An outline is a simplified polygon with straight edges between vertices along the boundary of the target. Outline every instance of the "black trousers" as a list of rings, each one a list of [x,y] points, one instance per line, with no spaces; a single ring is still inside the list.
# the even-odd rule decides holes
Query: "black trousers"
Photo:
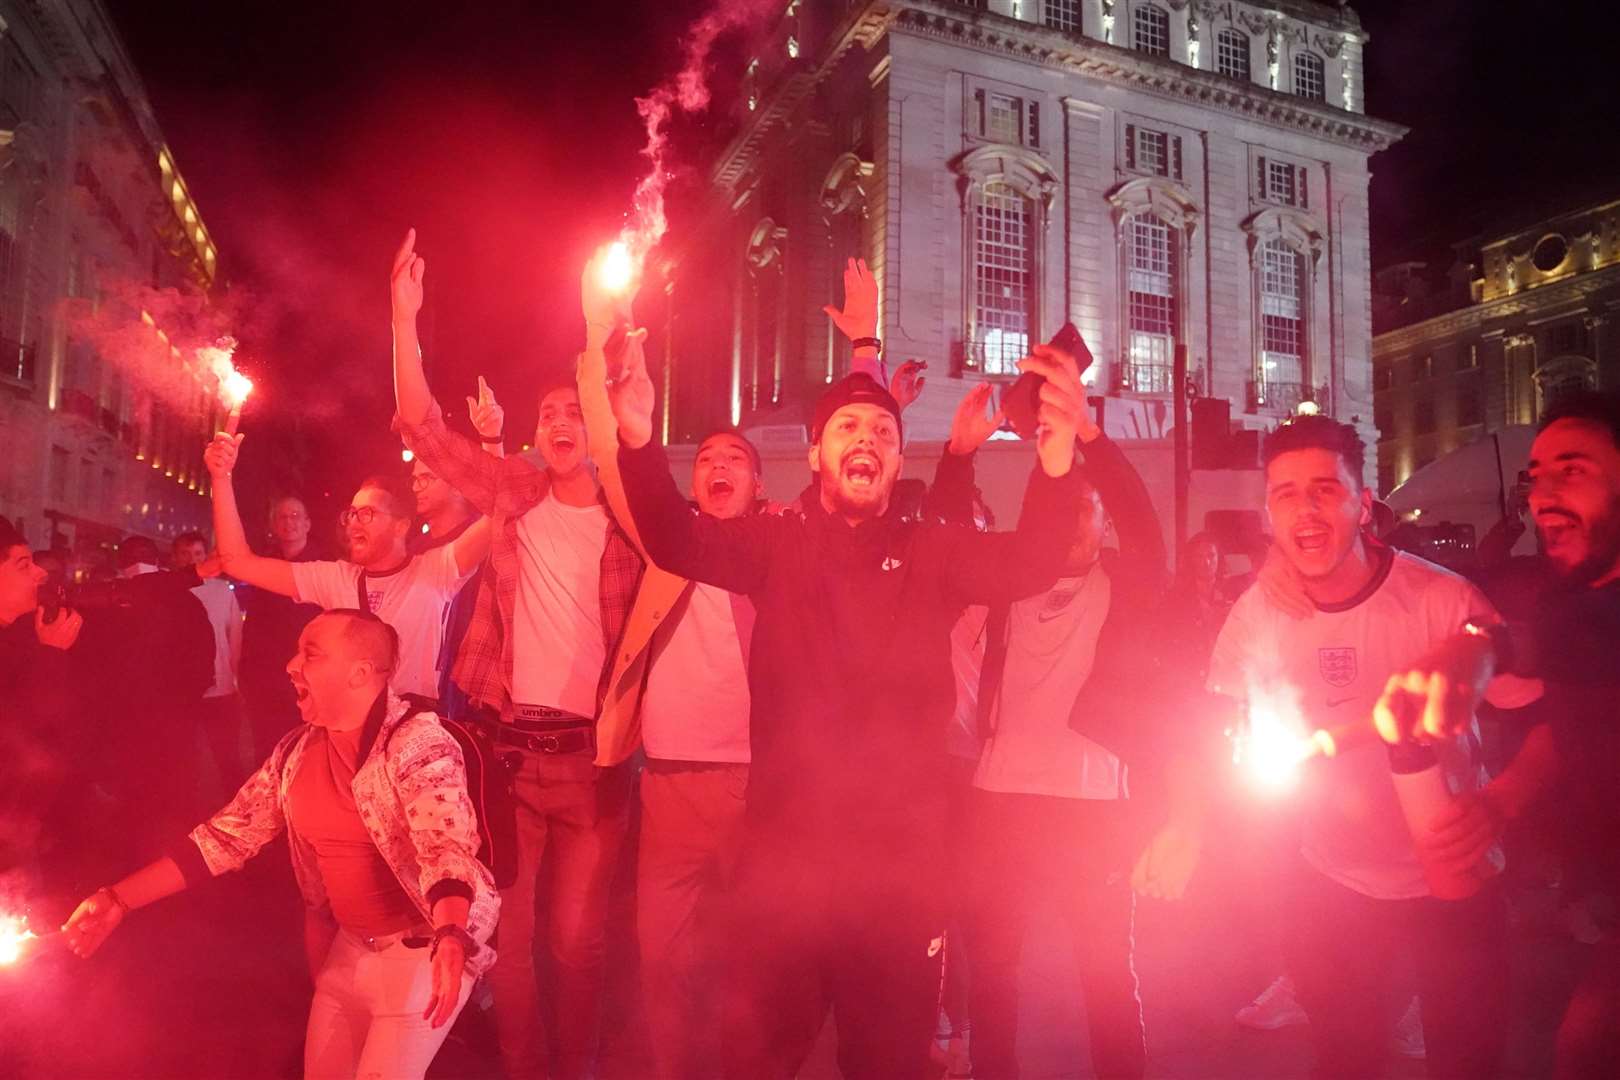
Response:
[[[870,855],[811,859],[774,849],[770,837],[751,835],[746,839],[731,900],[729,976],[723,995],[725,1072],[731,1080],[791,1080],[812,1050],[830,1007],[837,1025],[839,1067],[846,1080],[930,1080],[939,1072],[928,1056],[939,1002],[944,919],[931,872],[907,873],[897,862]]]
[[[1030,913],[1038,903],[1055,904],[1070,928],[1074,942],[1078,978],[1085,1002],[1093,1070],[1100,1078],[1141,1078],[1146,1066],[1145,1034],[1133,960],[1134,899],[1129,884],[1130,859],[1134,856],[1129,802],[1121,800],[1087,800],[975,790],[970,797],[969,846],[970,870],[967,932],[973,948],[972,1059],[977,1080],[1005,1080],[1018,1077],[1017,1042],[1019,962]]]
[[[1601,1077],[1612,1077],[1620,1060],[1620,941],[1609,940],[1590,949],[1589,965],[1568,1006],[1557,1034],[1555,1076],[1560,1080],[1597,1080]]]
[[[1489,1080],[1501,1071],[1507,1024],[1509,976],[1506,906],[1499,881],[1490,882],[1472,898],[1455,902],[1434,899],[1386,900],[1368,898],[1302,865],[1295,902],[1299,925],[1289,966],[1296,983],[1298,1000],[1309,1015],[1318,1077],[1360,1078],[1379,1075],[1388,1059],[1391,1030],[1410,1000],[1394,978],[1401,956],[1409,955],[1417,976],[1429,1076],[1446,1080]]]

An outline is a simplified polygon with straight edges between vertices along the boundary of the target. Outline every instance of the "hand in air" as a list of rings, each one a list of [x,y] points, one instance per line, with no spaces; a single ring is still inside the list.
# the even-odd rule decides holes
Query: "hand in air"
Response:
[[[829,306],[824,307],[824,311],[832,320],[835,326],[850,340],[876,336],[878,291],[877,283],[865,260],[848,259],[843,277],[844,291],[844,306],[842,310]]]
[[[1037,446],[1037,454],[1044,472],[1054,478],[1066,475],[1073,464],[1076,441],[1089,418],[1084,415],[1088,407],[1085,393],[1074,358],[1047,345],[1036,345],[1030,355],[1018,362],[1020,370],[1046,376],[1039,392]]]
[[[1458,635],[1420,658],[1406,670],[1391,674],[1374,708],[1373,719],[1380,736],[1391,744],[1409,741],[1425,742],[1450,738],[1472,725],[1477,707],[1494,672],[1494,654],[1486,640],[1470,635]]]
[[[654,398],[654,386],[647,370],[643,346],[646,335],[645,329],[636,329],[611,337],[605,351],[607,393],[618,427],[619,439],[622,445],[634,449],[644,446],[651,439]]]
[[[989,382],[982,382],[969,390],[957,407],[949,434],[948,449],[951,454],[967,455],[977,450],[1005,421],[1005,414],[999,407],[991,410],[993,387]]]
[[[216,434],[212,442],[204,450],[204,462],[211,476],[216,482],[229,479],[237,461],[240,445],[246,433],[231,435],[221,432]]]
[[[891,376],[888,389],[899,405],[902,412],[919,398],[926,380],[922,373],[927,367],[926,362],[910,359],[901,364]]]
[[[425,272],[425,259],[415,253],[416,229],[410,228],[394,258],[391,274],[391,297],[393,314],[396,319],[414,319],[423,305],[425,294],[423,283]]]
[[[478,398],[467,397],[468,412],[471,423],[481,438],[488,440],[499,438],[504,430],[504,409],[497,401],[484,376],[480,375],[478,379]]]

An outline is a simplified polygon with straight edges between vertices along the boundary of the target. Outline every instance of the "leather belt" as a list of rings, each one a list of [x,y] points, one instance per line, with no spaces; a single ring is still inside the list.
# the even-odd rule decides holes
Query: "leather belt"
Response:
[[[428,947],[432,941],[431,933],[425,934],[418,930],[408,930],[382,936],[356,937],[359,942],[372,951],[381,952],[397,943],[411,949],[420,949]]]
[[[507,724],[484,725],[486,731],[490,732],[498,743],[544,754],[565,754],[587,751],[594,752],[596,748],[595,729],[588,727],[574,727],[564,730],[545,732],[531,732],[519,730]]]

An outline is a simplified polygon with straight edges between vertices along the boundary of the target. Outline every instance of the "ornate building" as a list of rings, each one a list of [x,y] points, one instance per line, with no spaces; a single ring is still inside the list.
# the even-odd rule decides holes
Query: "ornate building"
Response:
[[[1027,348],[1074,320],[1098,359],[1088,377],[1114,435],[1164,445],[1175,348],[1186,346],[1195,393],[1228,399],[1238,424],[1265,428],[1305,399],[1372,432],[1368,158],[1403,135],[1403,128],[1363,115],[1362,59],[1367,37],[1347,6],[1289,0],[1263,5],[1202,0],[990,0],[980,3],[799,1],[747,65],[734,136],[714,161],[706,205],[680,228],[691,240],[672,266],[670,343],[662,376],[665,440],[687,442],[715,423],[734,422],[802,443],[804,403],[842,371],[848,355],[821,310],[838,301],[844,256],[864,255],[881,281],[880,329],[890,361],[914,356],[930,362],[926,393],[906,419],[912,440],[942,439],[967,379],[1009,380]]]
[[[1388,492],[1430,461],[1480,436],[1513,424],[1534,424],[1548,405],[1568,390],[1620,386],[1620,339],[1616,339],[1613,312],[1620,307],[1620,201],[1609,201],[1546,219],[1504,234],[1457,244],[1451,268],[1439,276],[1426,263],[1401,263],[1377,274],[1374,350],[1375,419],[1380,433],[1378,460],[1380,488]]]
[[[185,286],[192,298],[213,288],[219,255],[165,141],[112,21],[99,0],[0,0],[0,446],[0,513],[19,523],[35,546],[62,545],[88,556],[128,532],[167,537],[210,520],[201,450],[218,412],[213,395],[187,372],[161,312],[144,309],[131,299]],[[148,359],[136,370],[109,355],[121,342]],[[91,333],[90,326],[123,328],[113,333]]]

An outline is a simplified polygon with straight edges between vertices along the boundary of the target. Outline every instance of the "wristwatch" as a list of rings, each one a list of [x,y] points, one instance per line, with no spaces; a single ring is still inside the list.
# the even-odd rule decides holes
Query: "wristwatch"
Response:
[[[429,952],[430,960],[434,957],[442,941],[448,938],[456,940],[462,947],[465,956],[469,958],[476,954],[481,948],[480,944],[462,927],[454,924],[447,924],[437,928],[434,932]]]

